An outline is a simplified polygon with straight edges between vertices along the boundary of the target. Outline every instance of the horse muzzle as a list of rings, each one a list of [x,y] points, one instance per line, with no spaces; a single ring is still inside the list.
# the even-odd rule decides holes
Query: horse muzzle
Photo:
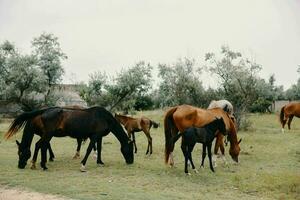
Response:
[[[18,166],[19,169],[24,169],[26,165],[26,163],[19,163]]]

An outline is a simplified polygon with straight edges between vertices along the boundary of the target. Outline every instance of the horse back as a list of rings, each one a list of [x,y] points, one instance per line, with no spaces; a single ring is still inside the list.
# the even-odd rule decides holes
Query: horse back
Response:
[[[292,102],[292,103],[287,104],[284,109],[285,115],[296,115],[294,116],[300,117],[300,103],[296,102]]]

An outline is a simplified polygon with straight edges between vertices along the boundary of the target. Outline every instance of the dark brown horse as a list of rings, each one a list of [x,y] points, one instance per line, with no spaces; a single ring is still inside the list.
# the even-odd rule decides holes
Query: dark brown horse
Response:
[[[237,137],[236,128],[234,123],[227,113],[220,108],[207,109],[202,109],[188,105],[182,105],[173,107],[167,111],[164,119],[165,137],[165,162],[171,165],[175,164],[174,163],[172,153],[174,148],[173,139],[179,132],[183,132],[186,128],[194,126],[195,127],[202,127],[207,124],[213,121],[217,117],[222,117],[226,126],[226,130],[229,138],[230,146],[229,153],[234,161],[238,162],[238,157],[240,150],[239,144],[241,140],[238,141]],[[215,149],[215,154],[218,148],[224,149],[223,137],[222,134],[218,133]]]
[[[43,131],[45,128],[41,118],[41,115],[38,115],[36,116],[27,122],[28,126],[32,127],[32,131],[37,135],[42,136]],[[39,149],[38,146],[38,141],[35,145],[33,159],[32,157],[31,165],[31,169],[36,169],[36,162],[38,154]],[[79,138],[77,138],[77,147],[76,152],[73,158],[74,159],[76,159],[80,157],[80,151],[83,140]],[[55,157],[50,143],[50,141],[48,145],[49,155],[49,161],[53,161]],[[84,109],[84,107],[83,107],[75,105],[73,106],[68,106],[62,108],[66,109]],[[19,147],[20,143],[20,142],[16,141],[16,142]],[[95,146],[94,149],[96,152]]]
[[[282,132],[284,132],[284,127],[286,123],[287,121],[288,123],[288,129],[290,130],[291,127],[290,127],[293,117],[295,116],[299,118],[300,116],[300,103],[298,102],[292,102],[282,107],[280,113],[280,120],[282,127]]]
[[[221,132],[223,134],[227,133],[226,132],[226,126],[225,126],[223,118],[216,118],[216,119],[208,124],[207,124],[201,128],[196,127],[192,127],[188,128],[183,132],[179,134],[173,138],[174,143],[178,140],[181,135],[183,137],[182,144],[181,148],[185,158],[185,170],[184,170],[186,174],[190,175],[190,173],[188,173],[188,159],[192,165],[192,169],[194,169],[196,173],[198,172],[195,167],[192,157],[192,152],[196,143],[201,143],[203,144],[202,157],[201,167],[204,167],[204,162],[206,155],[206,148],[208,152],[208,153],[210,168],[214,173],[214,167],[213,169],[211,150],[212,143],[215,137],[217,132]]]
[[[94,107],[86,109],[70,109],[56,107],[52,108],[44,109],[31,112],[26,112],[18,116],[12,123],[8,131],[5,135],[7,139],[14,135],[20,129],[25,125],[22,140],[19,146],[19,161],[18,168],[24,168],[31,154],[30,149],[34,131],[32,125],[31,120],[41,114],[41,123],[43,123],[42,135],[37,145],[37,149],[41,148],[41,166],[43,169],[47,169],[46,165],[47,157],[46,151],[47,151],[48,144],[53,136],[60,137],[69,136],[73,138],[78,138],[84,140],[88,138],[91,139],[85,156],[81,162],[82,164],[81,170],[85,172],[85,165],[88,157],[96,141],[100,141],[97,144],[98,154],[97,163],[100,164],[101,158],[101,149],[102,137],[111,132],[114,134],[121,144],[121,151],[127,163],[129,164],[133,163],[133,145],[121,126],[112,115],[112,114],[103,108],[99,107]]]
[[[153,125],[154,128],[158,128],[159,124],[145,117],[135,118],[123,115],[117,114],[115,114],[115,118],[124,126],[128,134],[129,138],[133,137],[132,138],[135,149],[135,153],[137,153],[137,148],[135,140],[135,132],[139,132],[142,131],[144,132],[146,136],[148,141],[148,145],[146,153],[147,154],[148,154],[150,150],[150,154],[152,154],[152,138],[150,134],[150,130]]]

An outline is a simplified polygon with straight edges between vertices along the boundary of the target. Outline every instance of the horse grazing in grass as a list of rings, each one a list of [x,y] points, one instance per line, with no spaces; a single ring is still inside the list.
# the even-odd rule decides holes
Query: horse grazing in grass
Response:
[[[135,138],[135,132],[139,132],[142,131],[144,132],[146,136],[148,141],[148,145],[146,153],[146,155],[150,152],[150,156],[152,153],[152,138],[150,134],[150,130],[153,125],[154,128],[158,128],[159,124],[145,117],[137,118],[135,118],[123,115],[117,114],[115,112],[115,117],[125,128],[128,134],[129,138],[132,138],[135,150],[135,153],[137,153],[137,148]]]
[[[195,166],[192,159],[192,152],[194,147],[196,143],[202,143],[203,145],[202,158],[201,167],[204,167],[204,162],[206,155],[206,148],[208,152],[209,161],[210,165],[210,169],[214,172],[214,167],[213,169],[211,150],[212,143],[214,139],[216,136],[217,130],[224,134],[226,133],[226,129],[225,124],[223,118],[216,118],[216,119],[201,128],[196,127],[192,127],[188,128],[183,132],[179,134],[173,139],[175,143],[179,138],[181,136],[183,137],[183,141],[181,147],[183,153],[185,158],[185,168],[184,170],[186,174],[190,174],[188,172],[188,161],[189,159],[193,170],[194,169],[197,172],[195,169]]]
[[[233,110],[233,106],[228,100],[222,99],[224,100],[217,100],[219,101],[213,100],[211,101],[207,109],[217,108],[221,108],[222,109],[226,112],[231,116],[233,116],[234,112]]]
[[[300,117],[300,103],[298,102],[292,102],[282,107],[280,113],[280,120],[282,127],[282,132],[284,132],[284,127],[286,123],[287,121],[288,123],[288,129],[290,130],[291,127],[290,127],[292,120],[294,116],[299,117]]]
[[[112,114],[103,108],[99,107],[94,107],[86,109],[70,109],[55,107],[30,112],[26,112],[18,116],[12,123],[9,129],[5,135],[5,138],[8,139],[14,135],[20,129],[25,125],[22,140],[19,146],[19,160],[18,167],[24,169],[31,154],[30,147],[34,132],[34,128],[30,122],[34,118],[39,115],[41,115],[41,122],[43,125],[42,135],[37,144],[37,148],[41,148],[41,167],[45,170],[47,169],[46,165],[47,157],[46,153],[49,142],[53,136],[60,137],[68,136],[84,140],[89,138],[90,142],[86,152],[86,154],[81,162],[81,171],[85,171],[85,165],[89,155],[97,140],[98,157],[96,162],[100,165],[101,157],[101,150],[102,138],[112,132],[120,142],[121,146],[121,152],[127,163],[132,164],[134,160],[133,151],[133,146],[132,142]]]
[[[182,132],[186,129],[193,126],[196,127],[202,127],[211,122],[217,117],[222,117],[226,126],[226,131],[230,144],[229,153],[234,161],[238,162],[238,158],[240,150],[239,143],[242,141],[237,139],[236,127],[233,121],[229,115],[223,110],[219,108],[207,109],[208,110],[195,107],[188,105],[182,105],[170,108],[166,113],[164,118],[165,144],[165,162],[171,165],[175,164],[174,163],[172,153],[174,149],[173,138],[179,133],[177,132]],[[215,153],[217,152],[216,149],[221,148],[222,153],[224,157],[224,145],[223,140],[219,141],[221,137],[217,137],[217,140],[215,144]],[[219,132],[217,136],[221,134]]]
[[[235,124],[236,122],[234,112],[233,106],[228,100],[222,99],[224,100],[212,100],[209,105],[207,109],[217,108],[221,108],[222,109],[229,114],[229,115],[234,122]],[[224,136],[222,134],[218,134],[217,136],[219,139],[218,138],[217,142],[220,142],[224,141],[226,146],[227,146],[228,142],[228,141],[225,136],[225,140],[224,140]],[[224,156],[224,149],[221,148],[221,151]],[[215,154],[217,154],[218,150],[219,149],[215,149]],[[220,146],[219,144],[218,146]]]
[[[30,127],[29,129],[35,134],[40,136],[41,137],[45,128],[41,118],[41,114],[39,115],[37,115],[30,120],[28,120],[25,126],[24,130],[28,130],[28,127]],[[31,169],[35,169],[36,167],[36,162],[38,154],[39,148],[38,141],[35,145],[34,154],[31,163]],[[83,139],[79,138],[77,138],[77,149],[73,159],[75,159],[79,158],[80,154],[81,145],[83,141]],[[50,141],[48,145],[49,155],[49,161],[53,161],[55,157],[55,156],[51,147]],[[62,107],[65,109],[84,109],[83,107],[79,106],[70,106],[66,107]],[[19,147],[21,143],[18,141],[16,141],[16,142],[18,146]],[[96,151],[96,149],[94,146],[94,151]]]

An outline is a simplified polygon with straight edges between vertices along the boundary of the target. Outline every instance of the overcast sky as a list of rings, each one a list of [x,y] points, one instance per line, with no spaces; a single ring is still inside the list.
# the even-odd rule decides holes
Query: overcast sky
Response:
[[[123,68],[130,66],[141,60],[145,60],[155,66],[159,63],[172,63],[181,57],[195,58],[201,66],[206,52],[219,52],[221,45],[226,44],[232,49],[239,51],[261,64],[263,68],[260,74],[262,78],[267,78],[274,73],[277,85],[283,85],[286,89],[296,82],[299,77],[296,66],[300,63],[300,0],[232,0],[216,1],[162,0],[88,0],[84,1],[68,0],[0,0],[0,42],[7,40],[13,42],[24,53],[29,53],[32,39],[38,36],[43,32],[52,33],[59,37],[59,41],[64,52],[68,55],[68,59],[63,64],[66,71],[64,82],[70,82],[75,76],[77,81],[87,81],[89,74],[95,71],[105,71],[109,74],[113,74]],[[204,85],[214,85],[214,79],[203,76]]]

